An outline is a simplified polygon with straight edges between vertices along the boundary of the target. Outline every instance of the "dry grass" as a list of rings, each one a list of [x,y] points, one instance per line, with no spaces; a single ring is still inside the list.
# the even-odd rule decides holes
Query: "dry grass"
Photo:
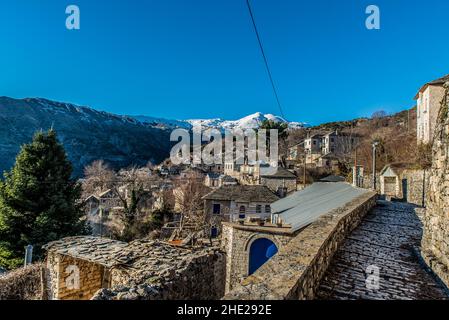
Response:
[[[4,275],[0,276],[0,300],[39,300],[41,297],[41,272],[42,264],[34,264],[28,267],[24,267],[11,271]]]

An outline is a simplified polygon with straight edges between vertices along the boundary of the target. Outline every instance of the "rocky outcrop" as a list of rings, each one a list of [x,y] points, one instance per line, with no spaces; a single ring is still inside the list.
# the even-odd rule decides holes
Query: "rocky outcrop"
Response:
[[[422,254],[425,260],[434,271],[443,281],[447,285],[449,285],[449,116],[448,112],[449,104],[449,81],[445,85],[446,91],[441,106],[433,140],[432,155],[432,166],[429,172],[429,192],[427,192],[426,204],[427,208],[424,218],[424,232],[422,242]]]

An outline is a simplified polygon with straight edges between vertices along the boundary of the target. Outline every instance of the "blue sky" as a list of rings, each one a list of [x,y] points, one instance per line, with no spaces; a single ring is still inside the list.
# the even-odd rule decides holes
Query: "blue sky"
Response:
[[[76,103],[119,114],[137,114],[178,119],[219,117],[227,119],[236,119],[257,111],[279,114],[244,0],[19,0],[0,0],[0,95],[16,97],[40,97]],[[313,124],[365,116],[379,109],[394,112],[413,106],[413,97],[421,84],[449,73],[449,44],[447,38],[449,2],[444,0],[359,0],[252,0],[252,6],[286,118],[292,121],[305,121]],[[65,7],[70,4],[79,5],[81,12],[81,30],[71,32],[65,28]],[[381,30],[366,30],[365,25],[365,8],[370,4],[379,5],[381,12]]]

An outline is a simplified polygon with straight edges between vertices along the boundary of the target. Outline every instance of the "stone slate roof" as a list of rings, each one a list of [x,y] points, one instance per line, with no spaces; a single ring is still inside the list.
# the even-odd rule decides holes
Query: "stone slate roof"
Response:
[[[277,167],[277,171],[272,174],[264,174],[260,176],[266,178],[281,179],[296,179],[296,175],[291,172],[288,170],[282,167]]]
[[[392,163],[387,165],[381,170],[380,175],[384,174],[387,169],[390,168],[394,171],[393,172],[397,174],[397,175],[401,175],[403,171],[408,169],[412,169],[416,167],[416,165],[409,163],[405,163],[400,162],[396,163]]]
[[[109,267],[122,263],[118,261],[114,258],[120,255],[123,250],[128,244],[124,242],[109,239],[90,236],[78,236],[74,237],[69,237],[56,241],[51,242],[43,246],[44,250],[85,260],[103,265]]]
[[[420,88],[418,92],[414,98],[416,100],[418,99],[419,95],[419,93],[423,91],[430,85],[443,85],[447,82],[449,81],[449,74],[442,77],[427,83]]]
[[[427,84],[432,85],[438,85],[443,84],[448,81],[449,81],[449,74],[445,76],[444,76],[429,83]]]
[[[228,175],[223,175],[222,177],[222,181],[225,182],[235,182],[238,181],[234,178]]]
[[[211,192],[203,197],[204,200],[221,200],[225,201],[248,202],[265,202],[270,203],[278,200],[280,198],[274,194],[268,187],[260,185],[233,185],[231,186],[223,186]]]
[[[331,175],[328,176],[319,180],[322,182],[344,182],[345,180],[345,178],[341,176]]]

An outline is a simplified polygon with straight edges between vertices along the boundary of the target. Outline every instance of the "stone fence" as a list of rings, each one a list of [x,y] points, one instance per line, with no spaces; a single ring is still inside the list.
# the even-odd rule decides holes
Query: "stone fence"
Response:
[[[253,274],[245,279],[224,296],[224,299],[251,300],[261,300],[272,299],[276,300],[289,299],[313,299],[320,281],[327,269],[333,256],[346,237],[361,221],[365,215],[376,203],[376,193],[368,192],[349,203],[345,206],[337,209],[321,217],[310,225],[297,235],[286,245],[281,247],[278,253]]]

